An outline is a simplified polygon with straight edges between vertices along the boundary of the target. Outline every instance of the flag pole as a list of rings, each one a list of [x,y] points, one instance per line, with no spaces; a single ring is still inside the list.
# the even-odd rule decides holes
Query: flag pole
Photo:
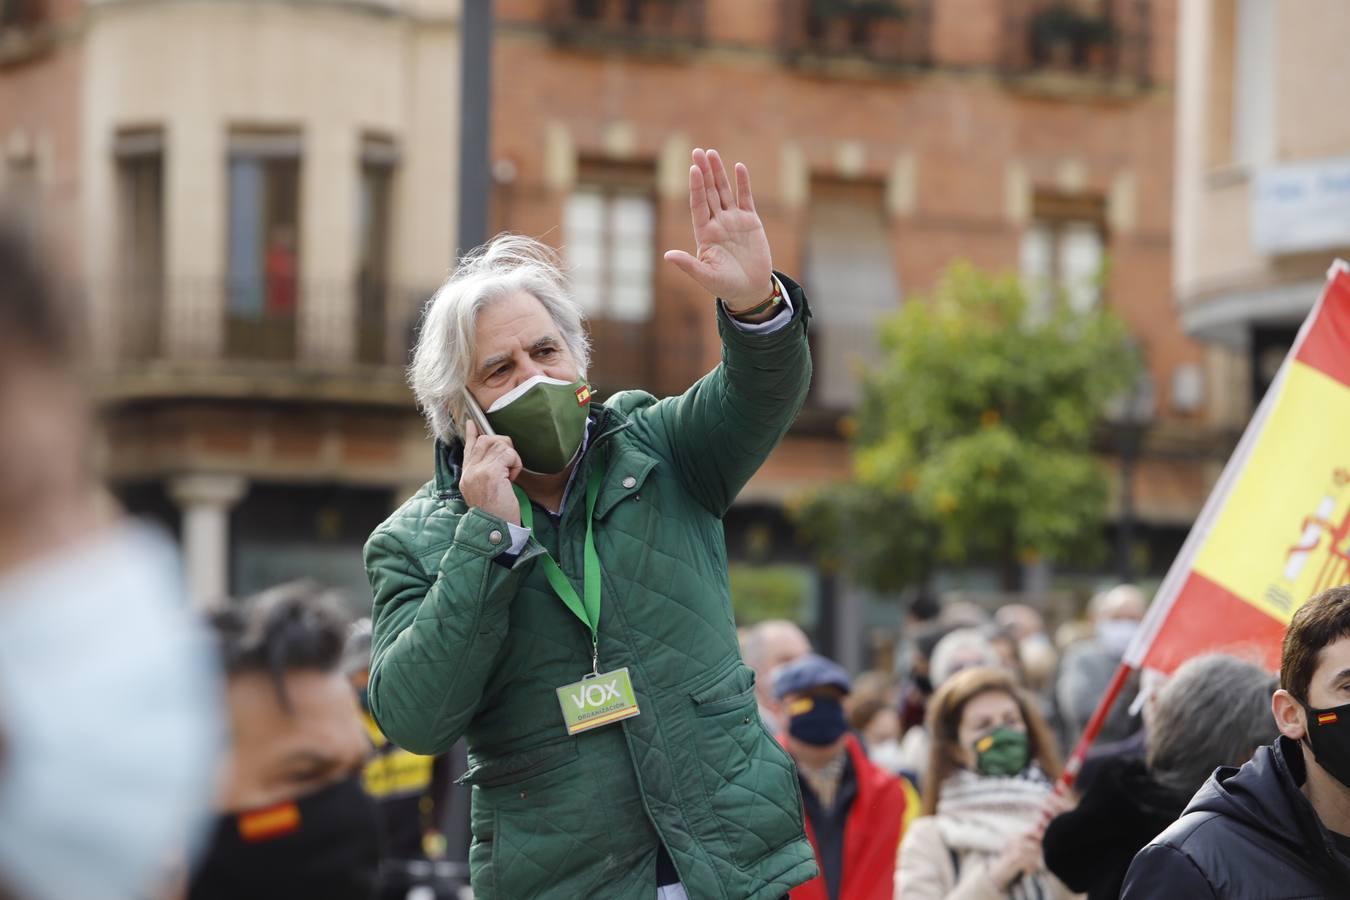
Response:
[[[1098,736],[1110,711],[1118,698],[1134,668],[1123,660],[1113,676],[1101,700],[1072,753],[1067,761],[1056,790],[1063,794],[1072,788],[1081,770],[1088,751]]]

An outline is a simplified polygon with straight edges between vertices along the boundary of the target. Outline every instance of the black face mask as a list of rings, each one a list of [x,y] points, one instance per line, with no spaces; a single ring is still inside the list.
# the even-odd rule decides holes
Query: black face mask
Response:
[[[290,802],[262,809],[219,817],[206,852],[190,883],[188,900],[266,900],[301,897],[321,897],[327,900],[369,900],[374,896],[379,862],[379,843],[375,803],[366,793],[356,776]]]
[[[829,746],[836,742],[849,729],[842,705],[832,697],[814,696],[800,698],[789,703],[788,734],[801,742],[815,746]]]
[[[1316,709],[1300,699],[1308,718],[1307,739],[1317,763],[1343,785],[1350,789],[1350,704],[1330,708]]]

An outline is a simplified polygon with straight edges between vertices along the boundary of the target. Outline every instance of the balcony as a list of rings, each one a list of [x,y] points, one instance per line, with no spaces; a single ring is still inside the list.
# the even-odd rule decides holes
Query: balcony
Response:
[[[685,310],[679,316],[663,319],[659,333],[656,321],[626,321],[601,317],[587,319],[587,325],[592,347],[589,380],[603,396],[625,389],[642,389],[659,397],[681,393],[705,373],[704,359],[706,318],[699,311]]]
[[[1000,67],[1005,75],[1035,87],[1072,92],[1076,90],[1100,91],[1103,87],[1126,91],[1146,88],[1151,84],[1150,0],[1005,0]]]
[[[602,50],[617,48],[632,52],[663,56],[677,55],[702,44],[704,37],[704,0],[550,0],[546,22],[555,43],[579,49]]]
[[[179,398],[260,399],[405,405],[412,402],[402,379],[413,337],[414,314],[423,296],[378,285],[288,285],[227,281],[177,281],[169,289],[155,283],[123,284],[96,315],[95,342],[99,376],[95,393],[106,402]]]
[[[0,0],[0,69],[25,62],[42,54],[54,44],[53,30],[51,26],[47,0]]]
[[[897,71],[917,70],[931,64],[931,0],[781,0],[781,49],[787,63],[798,68],[840,74],[874,72],[879,69]]]

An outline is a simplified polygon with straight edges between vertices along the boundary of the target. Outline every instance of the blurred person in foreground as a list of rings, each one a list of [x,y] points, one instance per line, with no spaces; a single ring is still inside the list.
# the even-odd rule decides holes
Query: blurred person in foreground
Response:
[[[1279,688],[1270,703],[1280,736],[1239,768],[1225,767],[1214,772],[1187,806],[1182,816],[1134,857],[1121,896],[1127,900],[1162,897],[1215,898],[1350,897],[1350,586],[1341,586],[1316,595],[1294,613],[1283,640]]]
[[[1094,631],[1092,638],[1074,643],[1064,650],[1056,680],[1056,707],[1066,747],[1070,748],[1076,744],[1110,683],[1147,609],[1146,597],[1134,585],[1119,585],[1092,598],[1089,609]],[[1117,699],[1097,738],[1103,744],[1120,741],[1133,736],[1138,749],[1142,751],[1143,741],[1139,718],[1129,712],[1139,687],[1137,677],[1132,677]]]
[[[1261,667],[1230,656],[1214,654],[1195,658],[1180,666],[1150,705],[1146,760],[1120,755],[1103,764],[1093,787],[1085,793],[1076,808],[1057,817],[1048,826],[1043,842],[1047,867],[1073,889],[1086,892],[1088,900],[1117,900],[1133,856],[1179,816],[1186,804],[1217,767],[1243,765],[1257,749],[1275,739],[1278,733],[1270,708],[1271,695],[1278,685],[1277,678]]]
[[[748,629],[741,647],[744,663],[754,670],[756,692],[760,715],[767,727],[775,734],[782,729],[784,722],[773,688],[775,672],[782,666],[810,653],[811,646],[808,638],[799,626],[788,620],[777,619],[759,622]]]
[[[1036,707],[1004,669],[974,668],[955,674],[932,698],[928,722],[932,740],[931,757],[923,790],[924,816],[909,824],[899,855],[894,895],[897,900],[975,900],[985,898],[1060,898],[1073,896],[1069,889],[1044,867],[1040,838],[1050,814],[1065,810],[1067,804],[1052,792],[1052,782],[1061,772],[1051,732]]]
[[[389,739],[415,753],[440,754],[465,735],[471,769],[471,880],[477,898],[726,897],[773,900],[816,875],[790,758],[759,720],[753,672],[740,658],[730,600],[722,516],[794,421],[811,383],[806,296],[790,279],[774,273],[767,237],[754,207],[747,168],[735,166],[736,187],[717,152],[697,149],[688,177],[697,256],[671,250],[666,257],[706,291],[722,337],[722,362],[682,394],[659,400],[639,390],[592,402],[583,314],[551,250],[529,239],[504,235],[469,256],[429,303],[411,368],[411,381],[435,435],[435,478],[372,534],[365,551],[374,597],[374,648],[369,688],[371,712]]]
[[[371,749],[350,686],[340,670],[346,629],[342,616],[309,583],[296,582],[276,587],[212,617],[227,676],[227,698],[232,734],[231,762],[219,801],[219,812],[204,859],[192,875],[188,900],[266,900],[307,897],[329,900],[369,900],[374,897],[380,854],[375,804],[362,787],[360,775]]]
[[[773,686],[787,716],[786,731],[780,738],[796,762],[808,832],[822,874],[791,892],[792,900],[881,900],[890,896],[897,851],[907,822],[918,814],[918,797],[909,784],[870,762],[859,739],[849,731],[843,705],[850,692],[850,681],[844,669],[832,661],[812,653],[779,669]]]
[[[381,896],[393,900],[404,900],[411,885],[407,862],[439,858],[445,855],[445,840],[441,828],[450,781],[450,759],[448,753],[433,757],[414,754],[395,745],[382,733],[370,714],[367,690],[370,664],[371,628],[369,619],[362,618],[350,627],[343,655],[342,668],[359,700],[362,722],[375,750],[362,771],[365,790],[376,801],[384,860],[381,872]]]
[[[94,900],[161,894],[169,889],[204,827],[222,748],[218,676],[208,639],[190,616],[175,552],[165,536],[119,518],[87,463],[92,431],[74,361],[82,356],[72,332],[75,319],[46,277],[47,266],[15,224],[0,218],[0,896]]]

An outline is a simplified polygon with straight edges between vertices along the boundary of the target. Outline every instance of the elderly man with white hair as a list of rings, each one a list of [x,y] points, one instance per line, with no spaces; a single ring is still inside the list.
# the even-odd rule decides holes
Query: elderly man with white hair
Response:
[[[779,898],[816,874],[792,764],[757,715],[754,675],[740,658],[729,595],[722,515],[793,422],[810,381],[806,298],[795,283],[775,273],[744,165],[735,166],[735,187],[716,151],[695,150],[688,183],[697,255],[671,250],[665,256],[714,297],[723,347],[721,363],[681,395],[662,399],[628,390],[597,403],[586,380],[589,354],[581,313],[550,250],[529,239],[502,236],[468,257],[429,303],[409,377],[435,438],[435,477],[371,535],[365,559],[375,596],[369,706],[385,735],[414,753],[440,754],[462,735],[468,739],[472,793],[470,872],[477,898]]]
[[[1056,702],[1068,746],[1077,742],[1106,690],[1147,610],[1147,597],[1134,585],[1120,584],[1093,597],[1088,610],[1094,626],[1094,637],[1069,646],[1062,659],[1056,686]],[[1116,743],[1134,737],[1132,751],[1142,755],[1144,735],[1136,733],[1140,726],[1139,718],[1129,713],[1138,688],[1138,678],[1133,675],[1109,714],[1097,739],[1099,744]]]

